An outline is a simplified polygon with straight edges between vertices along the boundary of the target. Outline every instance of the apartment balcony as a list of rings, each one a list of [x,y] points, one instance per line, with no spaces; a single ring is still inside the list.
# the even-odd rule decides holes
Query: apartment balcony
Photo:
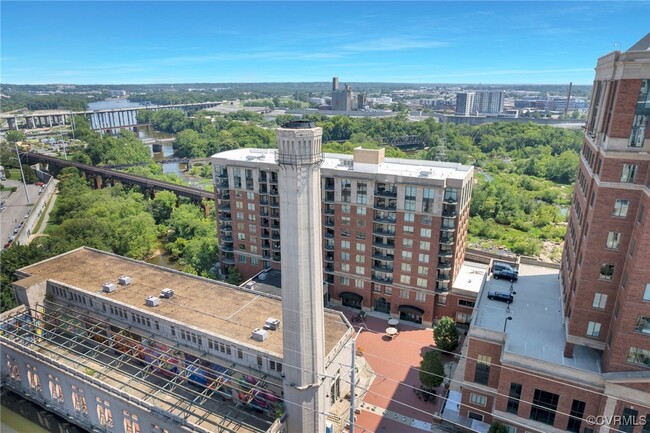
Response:
[[[395,224],[396,222],[396,218],[393,213],[392,216],[387,216],[379,214],[376,211],[373,220],[375,222],[387,224]]]
[[[326,215],[334,215],[335,211],[334,205],[330,204],[329,204],[325,206],[324,211]]]
[[[440,263],[437,265],[437,269],[440,271],[450,271],[452,267],[452,264],[450,263]]]
[[[446,204],[448,203],[443,203],[443,207],[442,216],[445,217],[455,218],[457,215],[457,209],[456,205]]]
[[[278,198],[274,197],[270,200],[270,207],[273,208],[278,208],[280,207],[280,203]],[[279,215],[278,216],[279,218]]]
[[[263,218],[260,222],[261,227],[266,228],[270,227],[269,219]]]
[[[327,255],[324,255],[324,260],[327,262],[334,262],[334,255],[329,254],[325,254]]]
[[[325,277],[325,282],[329,284],[334,284],[334,275],[331,274],[327,274]]]
[[[393,266],[384,265],[380,264],[373,264],[372,269],[374,271],[383,272],[392,273],[394,269]]]
[[[324,189],[327,191],[333,191],[335,188],[335,182],[332,180],[326,180],[324,185]]]
[[[394,256],[392,255],[388,255],[382,254],[378,252],[374,252],[372,256],[373,259],[383,261],[390,262],[394,261]]]
[[[442,258],[449,258],[453,256],[453,251],[441,250],[438,252],[438,256]]]
[[[232,236],[227,235],[223,235],[220,239],[221,244],[222,243],[227,242],[232,243],[233,241],[233,240]]]
[[[272,187],[271,189],[270,187],[269,194],[272,196],[277,196],[279,194],[278,189],[277,187]]]
[[[246,189],[251,191],[254,190],[254,184],[253,179],[246,179]]]
[[[452,245],[454,242],[454,237],[450,235],[444,235],[440,237],[439,242],[444,245]]]
[[[332,191],[325,191],[325,193],[323,196],[323,201],[327,203],[333,203],[334,201],[334,192]]]
[[[324,220],[324,226],[327,227],[334,227],[335,223],[333,218],[331,217],[326,217]]]
[[[267,187],[266,183],[260,183],[259,188],[259,193],[264,195],[268,194],[268,185]],[[262,182],[261,179],[260,182]]]
[[[374,235],[390,237],[395,237],[395,232],[393,231],[388,230],[380,228],[373,228],[373,233]]]
[[[262,253],[262,258],[266,260],[270,260],[271,258],[270,251],[268,250],[263,250]]]
[[[268,178],[265,173],[262,172],[258,178],[258,182],[262,183],[266,183],[268,180]]]
[[[271,225],[271,228],[274,229],[279,230],[280,228],[280,224],[275,219]]]
[[[396,200],[389,200],[381,198],[377,198],[375,201],[375,208],[378,209],[395,211],[397,203]]]
[[[270,179],[270,183],[275,184],[279,183],[278,182],[278,177],[277,173],[271,173]]]
[[[235,259],[233,254],[224,254],[220,259],[220,260],[223,264],[227,264],[231,265],[235,264]]]
[[[281,256],[280,252],[274,252],[271,260],[276,262],[280,262],[281,260]]]
[[[267,197],[265,196],[260,196],[259,204],[265,206],[269,204],[269,201]]]
[[[220,251],[228,252],[232,252],[234,251],[233,244],[232,242],[224,242],[226,243],[222,243],[219,247]]]
[[[274,232],[271,237],[272,240],[280,240],[280,238],[281,238],[279,234],[277,234]]]
[[[389,277],[385,277],[377,276],[373,274],[371,278],[372,281],[377,282],[383,284],[392,284],[393,280],[393,279]]]
[[[457,198],[449,197],[445,197],[443,201],[443,204],[451,205],[455,205],[458,204]]]
[[[450,281],[450,275],[446,274],[440,274],[436,276],[436,281],[449,283]]]
[[[223,223],[225,224],[220,224],[219,228],[221,231],[228,232],[232,232],[232,228],[231,224],[227,223]]]
[[[267,230],[262,230],[260,238],[261,237],[263,239],[269,239],[270,237],[270,232]]]
[[[397,197],[397,190],[384,189],[382,190],[376,190],[374,194],[376,195],[374,196],[385,197],[393,198]]]
[[[327,263],[324,268],[324,271],[329,273],[333,273],[334,271],[334,267],[333,263]]]
[[[229,182],[227,178],[223,179],[218,179],[216,183],[217,188],[220,188],[224,189],[225,188],[229,188]]]
[[[455,231],[455,227],[445,227],[443,225],[440,229],[442,233],[450,233]]]
[[[324,236],[325,238],[332,239],[334,238],[334,233],[333,233],[329,231],[324,234]]]
[[[229,200],[230,198],[230,191],[228,190],[222,190],[224,191],[219,191],[217,194],[217,198],[220,200]]]
[[[448,286],[444,286],[442,287],[438,287],[435,289],[435,293],[445,293],[449,292],[449,288]]]
[[[228,174],[227,169],[226,171],[222,171],[216,174],[217,178],[222,179],[228,179]]]
[[[229,211],[231,210],[231,206],[229,201],[225,201],[218,205],[218,210],[221,211]]]
[[[267,209],[265,208],[261,208],[260,212],[260,216],[263,217],[269,217],[270,215]]]
[[[232,217],[230,213],[219,213],[219,220],[222,221],[232,221]]]
[[[324,249],[327,251],[333,251],[335,247],[333,242],[326,242],[324,245]]]

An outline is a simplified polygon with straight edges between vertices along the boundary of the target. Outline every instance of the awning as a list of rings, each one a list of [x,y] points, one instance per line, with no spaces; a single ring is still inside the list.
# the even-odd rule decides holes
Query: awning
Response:
[[[420,309],[420,308],[408,305],[402,305],[397,308],[401,312],[412,314],[422,315],[424,314],[424,310]]]
[[[345,298],[359,303],[363,300],[363,296],[360,295],[356,293],[350,292],[342,292],[339,294],[340,298]]]

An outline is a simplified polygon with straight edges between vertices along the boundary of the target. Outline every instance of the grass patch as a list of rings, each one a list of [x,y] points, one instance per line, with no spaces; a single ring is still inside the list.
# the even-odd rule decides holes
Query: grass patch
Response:
[[[53,193],[49,198],[43,209],[45,210],[41,213],[41,214],[37,223],[33,230],[33,233],[36,234],[38,233],[46,215],[48,214],[47,210],[49,207],[52,200],[55,196]]]

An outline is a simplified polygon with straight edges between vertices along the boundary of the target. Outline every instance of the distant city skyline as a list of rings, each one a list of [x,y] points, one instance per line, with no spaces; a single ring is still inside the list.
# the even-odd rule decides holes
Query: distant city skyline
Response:
[[[594,59],[617,49],[624,51],[647,33],[650,16],[650,1],[489,2],[446,2],[440,1],[398,2],[179,2],[175,1],[153,2],[62,2],[2,1],[0,79],[1,84],[90,84],[324,82],[337,75],[342,82],[529,84],[592,84],[594,76]]]

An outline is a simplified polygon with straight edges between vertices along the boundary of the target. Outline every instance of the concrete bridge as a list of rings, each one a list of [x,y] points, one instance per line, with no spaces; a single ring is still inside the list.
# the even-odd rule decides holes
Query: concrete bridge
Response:
[[[188,198],[195,202],[200,202],[204,199],[214,200],[215,193],[195,188],[157,180],[126,173],[103,167],[92,166],[74,161],[66,160],[36,153],[26,152],[20,154],[23,161],[29,164],[40,164],[62,168],[69,167],[75,167],[90,180],[92,180],[96,188],[101,188],[106,185],[113,185],[120,183],[138,186],[147,194],[154,195],[156,191],[160,191],[165,190],[174,192],[177,196]]]
[[[31,129],[73,124],[73,115],[83,115],[89,120],[92,130],[110,130],[137,126],[137,112],[141,110],[149,110],[154,111],[175,109],[185,111],[217,107],[222,102],[204,102],[202,103],[195,103],[164,105],[151,105],[102,110],[80,111],[76,112],[61,110],[44,110],[28,113],[4,113],[0,115],[0,119],[6,120],[9,128],[17,130],[21,126],[25,129]]]

